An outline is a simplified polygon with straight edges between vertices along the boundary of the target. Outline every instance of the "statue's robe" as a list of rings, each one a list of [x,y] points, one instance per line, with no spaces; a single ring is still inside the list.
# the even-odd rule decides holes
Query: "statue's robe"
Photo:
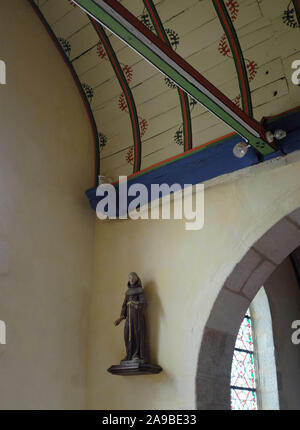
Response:
[[[124,337],[126,349],[126,356],[125,360],[142,360],[146,362],[148,361],[147,339],[145,316],[145,311],[147,304],[142,286],[139,280],[133,285],[128,284],[128,289],[125,295],[125,298],[122,306],[121,317],[126,318],[124,330]]]

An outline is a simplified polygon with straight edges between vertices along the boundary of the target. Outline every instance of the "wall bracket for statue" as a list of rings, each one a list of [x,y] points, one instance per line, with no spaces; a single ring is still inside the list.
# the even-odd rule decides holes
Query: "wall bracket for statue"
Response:
[[[145,312],[147,305],[143,287],[139,278],[135,272],[129,274],[128,287],[122,307],[120,318],[114,322],[116,327],[125,319],[124,338],[126,350],[126,355],[119,365],[112,365],[107,371],[112,374],[125,376],[136,375],[158,374],[162,371],[162,367],[150,363],[149,358],[148,339],[145,318]]]

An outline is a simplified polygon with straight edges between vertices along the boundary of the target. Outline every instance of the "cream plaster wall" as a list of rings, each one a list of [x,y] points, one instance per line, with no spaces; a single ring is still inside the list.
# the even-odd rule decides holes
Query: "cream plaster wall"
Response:
[[[0,57],[7,64],[7,85],[0,86],[0,319],[7,323],[7,345],[0,345],[0,409],[11,408],[81,408],[85,406],[86,337],[87,307],[92,274],[94,230],[94,215],[90,210],[83,192],[93,185],[93,152],[91,132],[83,105],[69,72],[49,37],[27,1],[13,0],[1,0],[0,5]]]
[[[265,166],[252,170],[246,175],[241,175],[234,180],[208,188],[205,193],[205,225],[202,231],[185,231],[184,221],[96,221],[95,283],[92,297],[88,370],[89,407],[107,409],[195,409],[195,380],[198,356],[203,329],[215,300],[227,277],[251,246],[276,222],[300,206],[300,168],[299,157],[297,154],[280,162],[275,168],[269,169]],[[149,319],[152,360],[164,368],[163,374],[152,376],[130,377],[111,376],[106,370],[111,364],[117,364],[124,354],[123,337],[123,328],[113,326],[113,321],[118,317],[126,287],[127,273],[134,270],[141,276],[149,302]]]

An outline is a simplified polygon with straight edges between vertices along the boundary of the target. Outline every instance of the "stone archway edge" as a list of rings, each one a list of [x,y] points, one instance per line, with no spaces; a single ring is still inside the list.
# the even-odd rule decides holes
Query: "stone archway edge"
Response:
[[[281,220],[268,231],[253,245],[228,277],[215,302],[205,327],[200,350],[196,379],[197,409],[206,410],[230,409],[230,379],[232,358],[237,334],[242,319],[251,302],[261,287],[273,272],[294,250],[300,246],[300,208]]]

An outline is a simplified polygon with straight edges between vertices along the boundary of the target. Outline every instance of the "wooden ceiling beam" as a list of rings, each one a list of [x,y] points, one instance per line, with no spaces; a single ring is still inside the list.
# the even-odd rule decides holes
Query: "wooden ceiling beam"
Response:
[[[77,5],[117,36],[175,83],[192,97],[236,131],[247,142],[263,155],[271,154],[277,150],[277,146],[274,140],[268,142],[267,131],[263,126],[240,109],[228,98],[158,37],[145,26],[133,15],[116,0],[73,0]]]

